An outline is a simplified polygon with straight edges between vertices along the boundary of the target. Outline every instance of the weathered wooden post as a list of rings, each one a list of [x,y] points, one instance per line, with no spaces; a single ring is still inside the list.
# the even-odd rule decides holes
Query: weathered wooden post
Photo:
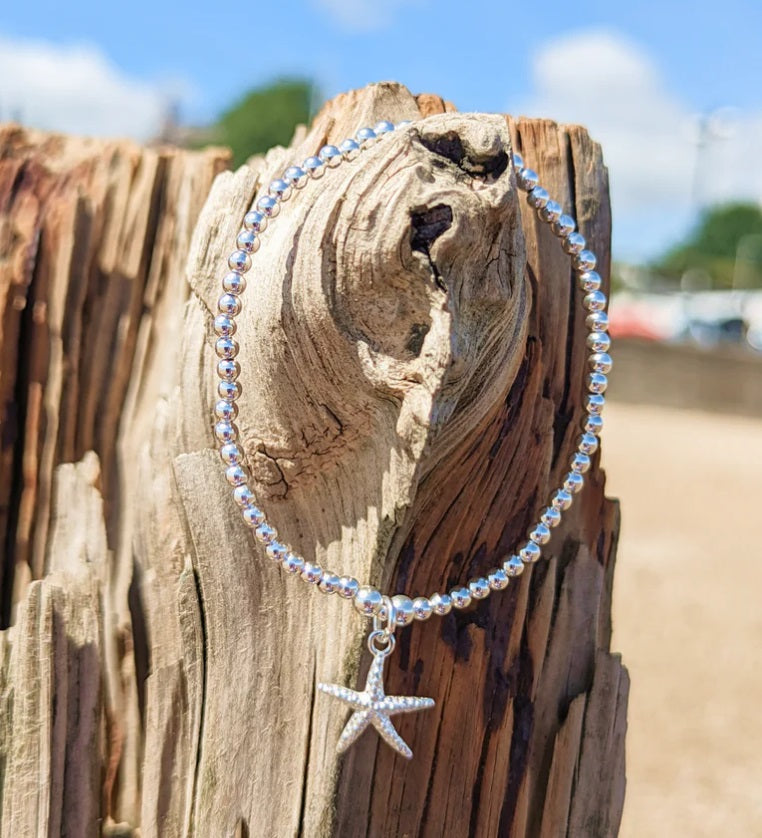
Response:
[[[338,97],[291,144],[211,182],[226,162],[223,152],[192,153],[38,136],[10,128],[0,133],[0,273],[2,444],[3,619],[12,626],[0,634],[0,827],[3,836],[71,834],[346,836],[613,835],[623,803],[627,674],[609,648],[611,597],[618,519],[598,466],[550,545],[552,558],[476,608],[406,628],[388,668],[390,690],[435,697],[436,709],[401,718],[398,727],[417,754],[409,763],[367,735],[343,758],[333,751],[345,717],[315,687],[319,680],[353,685],[360,680],[367,623],[347,603],[286,579],[252,539],[232,504],[212,439],[214,306],[225,258],[253,195],[288,165],[380,118],[426,120],[355,168],[338,169],[289,204],[256,259],[240,324],[243,395],[238,423],[260,503],[303,556],[394,590],[425,594],[482,573],[516,544],[564,471],[578,434],[584,391],[584,319],[567,256],[519,198],[506,150],[508,138],[576,217],[608,275],[610,221],[606,177],[599,150],[582,129],[541,121],[456,113],[439,99],[385,83]]]

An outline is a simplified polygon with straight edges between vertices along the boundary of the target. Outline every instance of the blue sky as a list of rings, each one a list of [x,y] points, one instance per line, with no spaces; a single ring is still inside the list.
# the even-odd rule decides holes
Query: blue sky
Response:
[[[701,203],[733,197],[762,198],[762,165],[756,161],[762,142],[762,3],[752,0],[622,3],[597,0],[512,4],[473,0],[466,4],[428,0],[314,0],[254,3],[204,3],[134,0],[129,4],[72,1],[67,3],[41,1],[6,4],[0,13],[0,117],[17,116],[40,127],[103,134],[150,135],[168,96],[180,97],[185,119],[201,123],[251,87],[287,73],[313,77],[326,96],[379,79],[397,79],[416,91],[439,92],[463,110],[510,111],[585,123],[602,143],[611,169],[616,253],[629,259],[648,259],[686,230]],[[697,167],[694,114],[716,112],[710,143]]]

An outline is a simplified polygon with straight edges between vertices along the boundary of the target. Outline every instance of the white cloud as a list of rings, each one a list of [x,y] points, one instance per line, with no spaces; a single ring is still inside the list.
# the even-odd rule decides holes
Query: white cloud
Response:
[[[123,73],[96,47],[84,45],[60,46],[41,41],[14,40],[0,36],[0,116],[1,120],[18,119],[27,125],[42,129],[99,136],[127,136],[142,140],[150,138],[160,129],[169,101],[178,97],[178,85],[158,85],[131,78]]]
[[[407,5],[419,5],[423,0],[312,0],[313,4],[325,11],[343,28],[353,31],[372,31],[382,29],[390,23],[398,9]]]
[[[534,89],[530,99],[521,110],[529,115],[550,117],[559,121],[583,123],[601,144],[610,173],[616,246],[628,257],[652,256],[682,233],[694,217],[698,204],[739,198],[762,200],[762,164],[757,151],[762,145],[762,113],[718,112],[709,139],[699,158],[697,143],[697,118],[688,105],[672,94],[650,55],[615,32],[596,30],[574,33],[544,44],[536,53],[532,69]]]

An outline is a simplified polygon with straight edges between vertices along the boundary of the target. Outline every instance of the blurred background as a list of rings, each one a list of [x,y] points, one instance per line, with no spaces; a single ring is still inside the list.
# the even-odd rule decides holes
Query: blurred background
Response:
[[[762,3],[742,0],[613,4],[599,0],[513,4],[432,0],[287,0],[271,4],[209,3],[134,0],[129,4],[35,2],[4,4],[0,10],[0,119],[43,129],[197,147],[211,143],[231,146],[236,164],[276,143],[288,143],[295,124],[307,121],[325,98],[372,81],[399,80],[414,92],[435,92],[465,111],[505,112],[583,123],[602,145],[610,173],[614,223],[611,319],[615,365],[603,455],[611,494],[623,500],[623,521],[615,595],[615,649],[621,651],[632,675],[628,741],[628,793],[622,830],[624,836],[762,836],[762,606],[762,548],[755,530],[762,498]]]

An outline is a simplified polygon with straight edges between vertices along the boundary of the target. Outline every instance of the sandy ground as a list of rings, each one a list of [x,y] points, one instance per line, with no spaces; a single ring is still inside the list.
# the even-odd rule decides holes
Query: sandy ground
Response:
[[[613,649],[621,652],[631,675],[627,756],[627,794],[621,834],[624,838],[762,837],[762,421],[674,409],[608,404],[602,458],[608,477],[608,494],[622,501],[623,521],[615,584]]]

